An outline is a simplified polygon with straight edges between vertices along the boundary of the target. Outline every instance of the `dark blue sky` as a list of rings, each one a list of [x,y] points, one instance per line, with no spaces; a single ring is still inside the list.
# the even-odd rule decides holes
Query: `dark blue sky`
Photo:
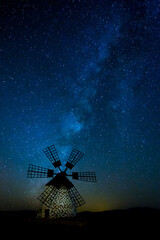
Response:
[[[27,179],[27,169],[29,163],[51,168],[51,164],[41,149],[54,144],[64,165],[73,147],[84,152],[84,156],[74,169],[78,171],[96,171],[98,183],[92,184],[73,180],[76,187],[87,203],[79,210],[101,210],[144,206],[160,208],[160,122],[160,27],[160,0],[117,1],[93,0],[64,0],[58,1],[48,0],[38,1],[19,0],[15,1],[1,1],[0,6],[0,128],[0,210],[31,209],[40,208],[40,203],[37,199],[48,179]]]

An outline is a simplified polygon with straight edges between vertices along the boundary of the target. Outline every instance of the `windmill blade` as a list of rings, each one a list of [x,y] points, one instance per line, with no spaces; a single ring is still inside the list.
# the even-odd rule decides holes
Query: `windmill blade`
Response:
[[[31,164],[29,164],[27,176],[29,178],[46,178],[53,177],[54,173],[55,172],[51,169],[46,168],[38,166]]]
[[[81,152],[75,149],[73,149],[71,153],[65,166],[66,166],[66,170],[67,170],[67,168],[71,169],[77,164],[79,160],[83,157],[84,153]]]
[[[72,188],[68,189],[68,192],[72,202],[75,208],[76,208],[84,204],[85,204],[85,202],[81,195],[80,194],[74,186]]]
[[[47,186],[46,185],[46,189],[44,191],[38,198],[42,203],[48,207],[50,207],[53,201],[53,200],[57,194],[58,193],[58,189],[55,187],[51,185]]]
[[[76,180],[84,181],[89,182],[96,182],[97,181],[96,178],[95,172],[72,172],[72,178]]]
[[[54,166],[56,169],[58,166],[58,169],[61,165],[61,163],[57,152],[54,145],[48,147],[44,149],[43,150],[43,151],[47,157]]]

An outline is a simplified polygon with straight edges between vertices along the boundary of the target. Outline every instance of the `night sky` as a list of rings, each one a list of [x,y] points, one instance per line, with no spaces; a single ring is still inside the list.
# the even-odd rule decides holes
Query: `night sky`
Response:
[[[41,203],[37,198],[42,192],[49,179],[27,179],[28,164],[30,163],[44,167],[53,168],[51,164],[41,149],[54,144],[62,162],[64,165],[73,147],[85,153],[84,157],[80,161],[72,170],[77,171],[96,171],[97,183],[90,183],[71,180],[86,202],[84,206],[80,207],[78,211],[89,210],[94,211],[138,207],[149,207],[160,208],[160,76],[160,0],[135,0],[131,1],[123,0],[37,0],[25,0],[9,1],[5,0],[0,2],[0,210],[40,209]]]

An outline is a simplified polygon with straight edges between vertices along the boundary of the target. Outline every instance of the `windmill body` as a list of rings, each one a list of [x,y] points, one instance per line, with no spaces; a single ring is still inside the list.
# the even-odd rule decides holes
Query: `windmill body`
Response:
[[[67,170],[69,169],[71,170],[77,163],[81,159],[84,154],[76,149],[73,149],[70,155],[66,164],[65,163],[66,168],[63,172],[60,167],[61,163],[54,145],[48,147],[43,150],[49,160],[50,160],[54,167],[59,169],[59,173],[54,173],[54,170],[30,164],[28,170],[28,177],[31,178],[53,178],[45,185],[45,189],[42,193],[38,198],[42,203],[42,208],[41,217],[48,217],[52,218],[67,217],[76,216],[76,209],[80,206],[84,204],[85,202],[71,181],[69,181],[68,177],[71,177],[76,180],[92,182],[96,182],[96,177],[95,172],[72,172],[72,174],[67,174]]]

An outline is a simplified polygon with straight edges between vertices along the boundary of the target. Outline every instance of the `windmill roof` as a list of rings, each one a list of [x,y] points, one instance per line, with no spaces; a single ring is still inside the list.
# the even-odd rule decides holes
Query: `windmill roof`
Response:
[[[62,173],[57,174],[51,181],[50,181],[45,185],[47,186],[52,185],[56,187],[57,188],[58,188],[62,185],[66,186],[67,189],[69,189],[73,187],[73,184],[67,179],[66,174]]]

